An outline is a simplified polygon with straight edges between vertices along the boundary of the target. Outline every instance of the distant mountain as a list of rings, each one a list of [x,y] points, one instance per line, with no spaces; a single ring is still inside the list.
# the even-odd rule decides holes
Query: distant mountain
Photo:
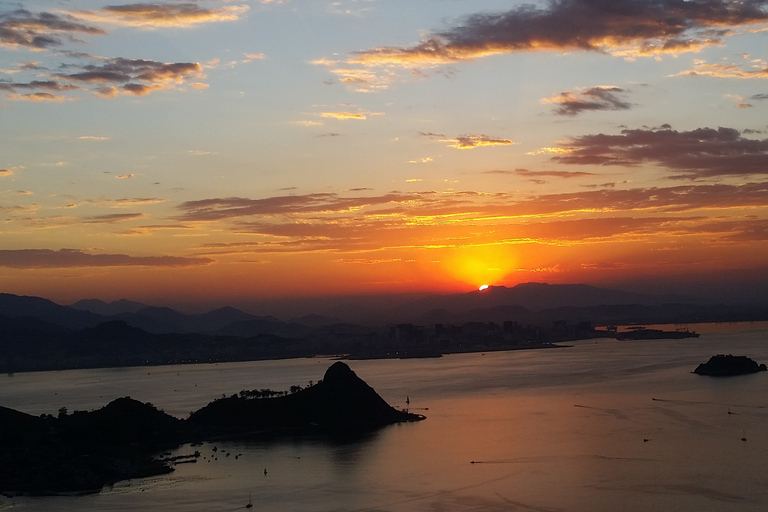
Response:
[[[418,320],[427,316],[434,318],[434,311],[442,310],[464,320],[471,317],[467,312],[473,311],[482,317],[489,310],[503,306],[519,306],[531,312],[535,312],[563,307],[586,307],[634,304],[648,306],[656,306],[667,303],[681,303],[706,305],[710,302],[690,297],[648,295],[601,288],[580,284],[553,285],[542,283],[524,283],[511,288],[500,286],[492,286],[485,290],[451,295],[428,296],[401,306],[389,314],[404,319]]]
[[[215,335],[246,337],[251,337],[265,334],[291,338],[304,336],[312,329],[307,326],[295,323],[288,323],[282,322],[272,317],[252,317],[251,319],[231,323],[214,332]]]
[[[79,310],[88,311],[104,316],[113,316],[125,313],[135,313],[142,309],[149,307],[145,304],[124,299],[117,300],[109,303],[96,299],[82,299],[68,307]]]
[[[69,328],[80,329],[94,326],[104,321],[103,317],[92,312],[78,310],[57,304],[49,300],[37,297],[21,296],[4,293],[0,293],[0,314],[10,318],[31,317]]]
[[[298,318],[294,318],[288,321],[291,323],[294,323],[310,327],[322,327],[342,322],[337,318],[333,318],[321,315],[315,314],[309,314]]]

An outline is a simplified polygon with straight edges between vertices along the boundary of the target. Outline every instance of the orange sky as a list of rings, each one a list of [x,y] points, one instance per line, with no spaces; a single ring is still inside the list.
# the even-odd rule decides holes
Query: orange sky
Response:
[[[0,9],[0,237],[0,292],[43,296],[66,304],[84,298],[137,300],[151,303],[215,305],[276,297],[467,291],[483,284],[512,286],[520,282],[582,283],[682,293],[699,290],[705,280],[714,292],[729,279],[768,286],[768,2],[628,0],[606,7],[584,0],[539,2],[525,9],[522,1],[444,2],[380,1],[303,2],[110,4],[79,0],[62,8],[22,3]]]

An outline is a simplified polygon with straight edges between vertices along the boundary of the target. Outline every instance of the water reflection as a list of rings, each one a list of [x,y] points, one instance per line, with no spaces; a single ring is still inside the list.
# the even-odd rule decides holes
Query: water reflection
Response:
[[[243,509],[251,492],[255,510],[284,511],[503,511],[516,510],[600,512],[673,510],[680,511],[720,510],[759,511],[768,509],[768,479],[763,475],[768,454],[768,404],[765,373],[729,379],[711,379],[689,373],[715,353],[739,353],[765,363],[768,358],[765,330],[714,332],[697,340],[580,343],[568,349],[454,356],[431,360],[385,361],[355,361],[352,368],[391,403],[402,404],[408,395],[413,407],[428,407],[426,422],[392,426],[353,440],[285,439],[273,442],[217,442],[198,447],[204,457],[196,464],[181,465],[168,477],[123,483],[95,497],[13,500],[14,510],[115,510],[218,511]],[[280,389],[320,377],[329,363],[315,359],[200,368],[152,370],[151,381],[137,369],[120,373],[121,383],[106,382],[103,371],[76,372],[60,380],[58,375],[38,375],[0,387],[0,398],[13,395],[22,403],[25,392],[40,397],[39,407],[87,408],[58,401],[52,391],[94,402],[106,387],[122,387],[168,410],[189,410],[214,397],[196,390],[193,384],[206,382],[206,389],[230,393],[257,387]],[[0,506],[10,508],[9,500],[2,500]]]

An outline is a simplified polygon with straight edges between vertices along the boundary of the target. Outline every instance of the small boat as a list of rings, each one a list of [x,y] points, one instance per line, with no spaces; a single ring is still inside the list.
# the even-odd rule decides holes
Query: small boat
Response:
[[[249,493],[249,500],[245,507],[247,509],[249,509],[253,507],[251,495],[250,491]]]

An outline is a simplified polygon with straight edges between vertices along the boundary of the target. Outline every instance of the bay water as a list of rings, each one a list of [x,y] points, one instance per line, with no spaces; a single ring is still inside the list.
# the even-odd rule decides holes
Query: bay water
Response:
[[[677,340],[620,341],[605,339],[576,342],[565,348],[460,354],[431,359],[348,361],[350,367],[392,405],[426,415],[426,421],[394,425],[351,441],[305,438],[265,442],[226,441],[179,447],[173,454],[202,453],[196,464],[178,464],[170,475],[122,482],[91,496],[0,497],[0,510],[165,511],[241,511],[252,498],[253,510],[281,512],[412,511],[768,511],[768,372],[730,378],[713,378],[692,374],[691,370],[717,353],[744,355],[768,364],[768,323],[695,324],[702,337]],[[55,414],[61,406],[71,411],[97,409],[115,398],[129,396],[182,418],[216,398],[246,389],[286,389],[321,379],[332,359],[315,358],[239,363],[25,373],[0,376],[0,404],[32,414]]]

